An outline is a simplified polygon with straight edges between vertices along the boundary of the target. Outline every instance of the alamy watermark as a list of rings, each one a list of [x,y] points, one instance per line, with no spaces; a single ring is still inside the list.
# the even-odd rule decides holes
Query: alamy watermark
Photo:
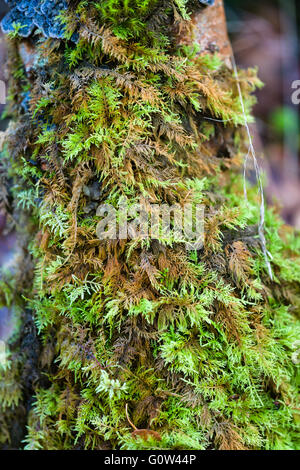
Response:
[[[7,364],[6,343],[2,340],[0,340],[0,366],[4,366],[3,367]]]
[[[0,80],[0,104],[6,104],[6,85],[4,81],[2,80]]]
[[[144,240],[156,239],[167,244],[176,242],[185,244],[187,250],[197,250],[202,248],[204,243],[204,206],[195,204],[188,203],[183,205],[175,204],[171,206],[166,204],[152,204],[145,201],[133,205],[129,205],[127,200],[123,200],[116,209],[112,204],[104,204],[99,206],[96,213],[97,216],[101,217],[96,230],[97,235],[100,240],[115,240],[119,239]]]
[[[292,361],[295,365],[299,365],[300,363],[300,340],[296,340],[292,345],[292,347],[294,351],[292,355]]]
[[[300,80],[296,80],[292,82],[291,88],[294,90],[291,96],[292,103],[295,105],[299,105],[300,103]]]

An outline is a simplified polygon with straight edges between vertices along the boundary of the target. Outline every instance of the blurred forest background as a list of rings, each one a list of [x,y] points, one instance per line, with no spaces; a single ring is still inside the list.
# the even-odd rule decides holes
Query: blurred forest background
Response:
[[[256,126],[253,130],[257,152],[262,158],[261,163],[267,175],[266,194],[268,201],[276,204],[286,222],[300,229],[300,165],[299,158],[300,140],[299,136],[300,124],[300,106],[292,104],[292,81],[300,80],[299,57],[300,46],[299,41],[300,10],[296,0],[225,0],[228,27],[238,65],[243,67],[258,66],[260,79],[265,83],[265,87],[257,93],[258,103],[255,108]],[[9,263],[14,258],[15,242],[14,234],[5,234],[5,218],[0,213],[0,265]],[[5,40],[1,31],[0,42],[0,79],[6,81],[7,73],[5,69],[6,51]],[[8,319],[9,315],[5,308],[0,310],[0,339],[6,336],[9,330]],[[4,0],[0,0],[0,20],[8,9]],[[3,118],[0,122],[0,129],[4,130],[8,123]],[[0,114],[5,107],[0,104]]]
[[[300,229],[300,105],[293,104],[291,97],[293,92],[292,85],[293,81],[300,80],[299,54],[300,46],[299,28],[300,24],[300,6],[298,0],[225,0],[228,27],[237,63],[242,67],[257,66],[259,71],[259,76],[265,85],[263,89],[257,93],[258,103],[254,110],[256,121],[256,129],[254,129],[256,148],[262,159],[261,163],[267,175],[266,193],[268,201],[278,205],[284,219],[287,223]]]

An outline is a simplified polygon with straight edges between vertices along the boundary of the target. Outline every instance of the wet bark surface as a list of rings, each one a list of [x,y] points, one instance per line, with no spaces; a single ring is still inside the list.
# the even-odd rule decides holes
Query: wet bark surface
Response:
[[[226,20],[223,2],[222,0],[216,0],[213,6],[207,8],[203,8],[193,13],[191,19],[192,26],[190,32],[179,35],[179,42],[185,44],[197,43],[200,47],[200,53],[211,53],[218,52],[222,57],[227,66],[231,66],[231,61],[230,60],[232,52],[231,46],[227,31]]]

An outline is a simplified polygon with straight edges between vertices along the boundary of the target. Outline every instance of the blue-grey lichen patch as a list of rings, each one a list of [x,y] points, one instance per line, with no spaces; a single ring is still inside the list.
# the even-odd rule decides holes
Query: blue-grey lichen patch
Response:
[[[31,97],[29,92],[23,92],[22,95],[23,100],[22,98],[21,106],[23,110],[25,113],[29,113],[29,109],[30,101]]]
[[[210,6],[213,5],[215,0],[199,0],[200,3]]]
[[[68,6],[66,0],[6,0],[11,9],[11,10],[4,18],[1,24],[3,32],[6,33],[13,32],[18,24],[22,27],[18,30],[18,34],[23,37],[28,37],[36,27],[40,29],[44,36],[54,38],[63,38],[64,34],[65,26],[58,17],[62,11],[66,10]]]

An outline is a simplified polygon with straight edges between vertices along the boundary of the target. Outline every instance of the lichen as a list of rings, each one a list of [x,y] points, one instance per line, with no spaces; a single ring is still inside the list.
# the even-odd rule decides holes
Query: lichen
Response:
[[[62,11],[67,9],[67,0],[6,0],[11,9],[4,18],[1,23],[2,29],[4,33],[14,32],[17,25],[19,25],[18,34],[22,37],[27,37],[31,35],[36,27],[38,28],[45,37],[58,38],[60,39],[64,37],[64,26],[59,17]]]
[[[199,0],[200,3],[211,6],[212,5],[213,5],[215,0]]]

